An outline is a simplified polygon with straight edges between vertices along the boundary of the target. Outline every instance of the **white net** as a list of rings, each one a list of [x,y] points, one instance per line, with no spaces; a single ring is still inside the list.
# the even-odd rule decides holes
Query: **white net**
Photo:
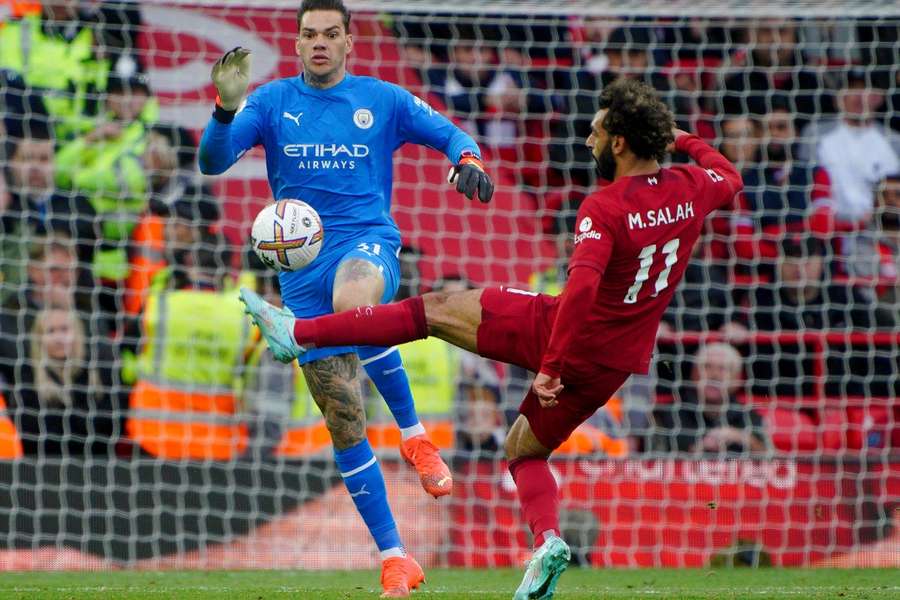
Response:
[[[444,156],[410,145],[395,154],[393,215],[403,233],[404,294],[453,285],[514,285],[557,294],[564,281],[566,242],[579,203],[596,185],[592,160],[584,144],[599,90],[618,77],[639,78],[653,85],[672,108],[679,126],[702,135],[738,165],[746,183],[740,206],[714,215],[660,330],[654,373],[631,381],[567,441],[551,462],[561,488],[564,534],[580,564],[623,566],[738,564],[899,566],[897,500],[900,496],[900,427],[897,408],[900,228],[900,14],[894,2],[456,2],[351,2],[355,43],[349,70],[401,84],[476,136],[498,188],[492,205],[476,207],[448,189]],[[257,148],[219,178],[202,178],[196,168],[196,142],[213,109],[209,67],[223,52],[239,44],[254,51],[253,85],[296,74],[296,2],[146,2],[45,3],[5,2],[0,36],[3,116],[0,192],[0,385],[6,416],[0,420],[0,569],[210,567],[354,568],[375,566],[378,556],[333,464],[327,430],[297,369],[275,363],[243,319],[234,293],[238,280],[270,291],[273,278],[249,261],[246,240],[253,215],[270,200],[263,153]],[[369,434],[382,465],[403,540],[424,566],[518,566],[531,547],[502,454],[503,435],[527,386],[529,374],[456,352],[442,343],[420,342],[402,349],[420,413],[454,469],[454,497],[434,503],[396,452],[399,435],[378,395],[368,394]],[[165,378],[169,385],[165,403],[157,392]]]

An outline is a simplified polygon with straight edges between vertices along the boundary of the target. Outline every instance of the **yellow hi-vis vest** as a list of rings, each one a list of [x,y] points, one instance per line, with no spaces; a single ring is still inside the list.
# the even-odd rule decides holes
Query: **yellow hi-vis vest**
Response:
[[[132,392],[130,416],[127,426],[128,433],[149,453],[165,459],[228,460],[242,455],[248,441],[248,431],[240,416],[237,401],[245,354],[250,338],[250,326],[236,294],[194,290],[154,293],[148,299],[143,319],[144,341],[138,360],[138,381]]]
[[[56,183],[60,188],[77,190],[87,196],[97,214],[102,230],[102,246],[96,249],[94,255],[93,273],[98,278],[111,281],[123,281],[129,276],[130,267],[126,245],[147,205],[147,194],[150,183],[142,161],[149,126],[158,120],[159,106],[155,99],[149,99],[138,120],[127,125],[116,138],[88,143],[83,135],[61,147],[56,156]]]
[[[460,365],[459,351],[448,343],[435,337],[431,337],[404,344],[400,349],[404,367],[408,377],[417,412],[422,417],[446,417],[452,414]]]
[[[89,87],[93,86],[96,91],[106,90],[110,64],[105,60],[96,60],[93,56],[93,34],[89,28],[83,28],[70,42],[58,37],[46,35],[42,29],[40,15],[36,14],[5,22],[0,29],[0,68],[14,71],[20,74],[29,87],[40,88],[44,105],[49,115],[60,121],[56,133],[62,137],[84,131],[90,127],[91,119],[85,115],[87,107]]]
[[[561,283],[559,269],[556,267],[551,267],[543,271],[532,273],[529,279],[529,289],[534,292],[555,296],[560,295],[564,286],[565,278]]]

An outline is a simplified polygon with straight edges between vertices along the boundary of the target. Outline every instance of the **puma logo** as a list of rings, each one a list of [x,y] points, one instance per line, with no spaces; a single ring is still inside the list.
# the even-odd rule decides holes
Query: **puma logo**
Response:
[[[300,117],[301,117],[303,113],[301,112],[294,116],[289,113],[287,111],[283,112],[283,117],[291,120],[295,122],[295,123],[299,128],[300,124]]]
[[[356,492],[350,492],[350,497],[354,498],[361,495],[370,495],[370,492],[366,490],[366,488],[367,484],[363,484],[363,486]]]

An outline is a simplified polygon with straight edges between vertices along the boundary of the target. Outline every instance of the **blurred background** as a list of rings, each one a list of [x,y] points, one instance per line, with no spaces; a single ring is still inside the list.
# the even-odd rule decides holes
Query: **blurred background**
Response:
[[[641,79],[656,87],[681,127],[703,137],[740,167],[746,187],[737,204],[712,216],[659,332],[654,372],[631,380],[560,448],[551,464],[561,486],[564,533],[577,564],[603,566],[787,565],[792,566],[900,566],[900,407],[895,400],[900,386],[900,9],[892,2],[455,2],[409,2],[349,2],[355,45],[349,71],[401,84],[476,137],[498,188],[491,205],[469,204],[445,185],[446,158],[422,147],[405,147],[396,153],[393,215],[404,236],[400,298],[428,291],[505,284],[556,295],[564,287],[576,208],[597,185],[586,139],[600,89],[619,78]],[[212,62],[235,45],[253,50],[253,86],[299,72],[294,49],[297,1],[3,1],[0,5],[0,431],[0,569],[211,568],[362,568],[378,564],[332,461],[328,433],[296,366],[277,364],[244,318],[234,290],[248,284],[277,303],[278,279],[248,252],[248,225],[270,198],[262,150],[253,150],[223,176],[206,179],[197,170],[196,143],[213,109]],[[366,385],[369,437],[380,455],[398,525],[424,566],[518,566],[531,549],[502,454],[504,436],[532,374],[457,350],[438,340],[422,340],[401,348],[419,410],[435,442],[453,459],[454,496],[434,503],[398,457],[399,432],[373,386]],[[160,379],[179,384],[160,403]]]

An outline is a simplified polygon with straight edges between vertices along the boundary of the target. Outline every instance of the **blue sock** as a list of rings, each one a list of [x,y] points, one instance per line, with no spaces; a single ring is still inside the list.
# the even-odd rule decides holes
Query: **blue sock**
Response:
[[[334,451],[336,463],[346,486],[357,508],[369,530],[379,550],[383,551],[393,548],[402,548],[401,539],[387,500],[384,478],[368,440],[364,439],[356,445],[346,449]]]
[[[419,419],[417,415],[407,375],[402,363],[400,354],[396,347],[392,348],[366,346],[357,348],[358,355],[368,375],[386,402],[394,418],[401,430],[407,429],[419,425]]]

